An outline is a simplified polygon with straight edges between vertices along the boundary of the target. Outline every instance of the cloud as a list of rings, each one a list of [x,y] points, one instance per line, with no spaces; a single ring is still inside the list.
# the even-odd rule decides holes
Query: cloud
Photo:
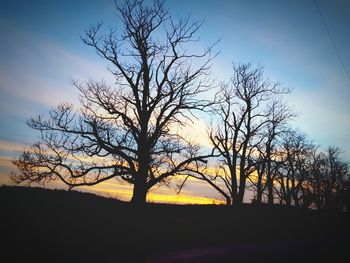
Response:
[[[21,152],[25,149],[24,148],[28,146],[28,145],[19,142],[15,142],[4,140],[0,140],[0,151],[11,152]]]
[[[12,164],[12,160],[14,160],[10,157],[9,157],[4,156],[0,157],[0,167],[1,171],[5,171],[10,172],[8,171],[14,170],[16,169],[14,165]]]
[[[78,104],[78,98],[76,89],[70,84],[70,78],[76,78],[86,80],[90,78],[113,80],[111,74],[107,71],[106,66],[94,53],[94,57],[79,53],[79,50],[72,50],[68,47],[54,43],[50,40],[22,30],[9,24],[5,32],[9,31],[9,36],[3,48],[11,50],[11,57],[5,54],[1,60],[0,71],[1,77],[0,81],[1,93],[11,94],[16,102],[22,100],[36,103],[43,106],[48,107],[56,106],[58,103],[67,101]],[[14,104],[24,106],[19,103]]]
[[[16,167],[12,164],[12,158],[4,156],[0,156],[0,185],[13,185],[13,183],[10,179],[9,176],[11,173],[12,172],[16,171]]]

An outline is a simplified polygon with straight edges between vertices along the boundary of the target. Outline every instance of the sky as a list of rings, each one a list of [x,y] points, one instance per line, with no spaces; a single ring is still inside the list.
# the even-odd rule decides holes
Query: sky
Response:
[[[204,19],[204,23],[199,32],[198,48],[203,48],[221,38],[215,49],[220,52],[214,61],[211,69],[212,77],[218,80],[227,81],[231,75],[233,61],[264,65],[266,77],[294,90],[284,99],[298,112],[298,117],[293,120],[292,125],[307,134],[309,138],[322,147],[338,146],[344,151],[343,156],[346,161],[350,161],[350,142],[348,135],[350,128],[350,37],[350,1],[342,0],[316,0],[326,25],[324,23],[313,0],[287,1],[260,1],[234,0],[230,1],[198,0],[166,0],[166,6],[173,17],[190,15],[194,19]],[[0,5],[0,121],[0,184],[9,184],[8,173],[14,169],[11,162],[26,146],[30,145],[38,138],[37,134],[26,125],[27,120],[40,114],[47,114],[49,109],[63,102],[78,103],[77,91],[71,84],[71,78],[83,80],[91,79],[113,81],[112,77],[106,69],[106,64],[97,56],[93,50],[82,43],[80,37],[89,25],[102,21],[106,28],[115,27],[120,28],[121,24],[117,17],[113,1],[82,1],[78,0],[66,1],[53,0],[37,1],[1,0]],[[173,191],[161,188],[155,191],[153,200],[165,199],[169,202],[213,202],[220,197],[206,185],[193,181],[180,196],[176,196]],[[127,199],[130,189],[126,186],[116,186],[112,183],[100,186],[98,190],[113,195],[122,195]],[[205,144],[204,122],[195,123],[200,126],[198,138]]]

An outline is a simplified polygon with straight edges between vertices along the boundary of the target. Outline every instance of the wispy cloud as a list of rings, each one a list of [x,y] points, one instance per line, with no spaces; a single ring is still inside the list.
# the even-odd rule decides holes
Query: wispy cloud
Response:
[[[36,35],[30,34],[12,25],[7,25],[11,28],[6,29],[11,32],[7,44],[14,54],[11,56],[3,56],[0,68],[1,79],[0,80],[1,93],[6,93],[23,100],[33,102],[48,107],[54,106],[61,102],[67,101],[74,103],[78,102],[77,92],[70,82],[70,78],[76,78],[84,80],[91,78],[99,80],[102,78],[112,80],[111,74],[106,69],[106,65],[101,62],[95,55],[94,58],[84,55],[79,54],[76,50],[71,50],[67,47],[54,43],[48,39]],[[21,44],[26,42],[26,45]]]
[[[15,166],[12,164],[12,160],[14,160],[10,157],[5,156],[1,156],[0,159],[0,169],[3,171],[11,171],[15,170]]]
[[[28,147],[28,145],[22,143],[10,141],[2,140],[0,140],[0,151],[11,152],[21,152],[25,149],[24,148]]]

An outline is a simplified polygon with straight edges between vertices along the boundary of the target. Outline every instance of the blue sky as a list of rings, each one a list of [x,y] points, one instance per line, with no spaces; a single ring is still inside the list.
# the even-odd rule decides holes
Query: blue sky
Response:
[[[345,66],[344,70],[320,17],[313,0],[293,1],[253,1],[169,0],[165,3],[173,16],[190,14],[195,19],[206,19],[199,33],[198,47],[202,48],[222,38],[216,48],[220,53],[212,65],[212,76],[219,80],[229,80],[232,61],[249,62],[264,65],[266,74],[269,78],[294,89],[286,98],[299,115],[293,122],[294,126],[307,133],[308,137],[321,146],[335,145],[343,148],[345,159],[350,160],[350,141],[348,137],[350,126],[350,80],[348,76],[350,69],[350,1],[340,0],[331,1],[317,0],[319,6],[335,42]],[[106,28],[114,26],[120,27],[112,1],[53,1],[32,1],[2,0],[0,4],[0,31],[1,35],[0,48],[0,133],[0,156],[7,157],[18,155],[18,150],[10,150],[11,142],[15,146],[32,144],[37,135],[25,125],[26,119],[47,113],[49,108],[63,101],[77,102],[77,93],[70,83],[70,78],[112,80],[103,61],[88,47],[81,43],[79,35],[91,24],[103,21]]]

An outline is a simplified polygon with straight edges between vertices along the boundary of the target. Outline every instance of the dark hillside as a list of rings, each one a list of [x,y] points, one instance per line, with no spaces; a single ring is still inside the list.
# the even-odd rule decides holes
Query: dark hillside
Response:
[[[345,214],[320,213],[316,211],[278,207],[254,207],[249,205],[234,209],[221,206],[187,206],[151,205],[142,209],[136,209],[123,202],[112,199],[108,199],[85,193],[56,190],[47,190],[39,188],[0,187],[1,215],[1,256],[8,262],[75,262],[252,262],[256,261],[307,262],[325,258],[346,260],[345,256],[349,254],[349,216]]]

